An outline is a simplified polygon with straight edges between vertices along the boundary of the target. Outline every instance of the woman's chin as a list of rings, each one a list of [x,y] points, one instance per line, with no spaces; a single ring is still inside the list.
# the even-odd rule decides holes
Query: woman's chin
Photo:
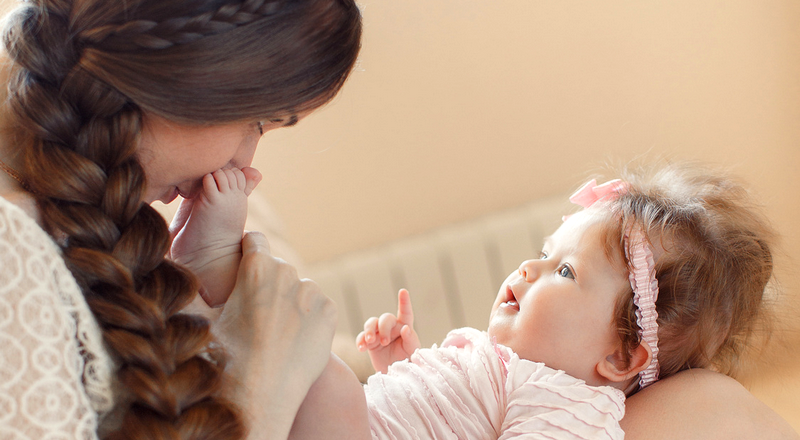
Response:
[[[169,204],[175,200],[179,194],[178,189],[174,187],[170,189],[170,190],[159,197],[155,195],[146,194],[145,200],[149,205],[155,201],[159,201],[164,204]]]

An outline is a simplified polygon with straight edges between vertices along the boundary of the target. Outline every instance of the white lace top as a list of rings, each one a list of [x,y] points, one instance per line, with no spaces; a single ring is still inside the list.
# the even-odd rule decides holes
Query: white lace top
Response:
[[[111,381],[113,365],[102,344],[101,332],[73,277],[65,265],[57,246],[38,224],[14,204],[0,197],[0,439],[27,440],[95,439],[99,419],[113,407],[113,398]]]

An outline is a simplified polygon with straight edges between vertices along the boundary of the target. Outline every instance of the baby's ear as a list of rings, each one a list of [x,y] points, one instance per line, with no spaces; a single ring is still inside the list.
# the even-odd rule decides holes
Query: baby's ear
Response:
[[[597,371],[601,376],[614,383],[619,383],[624,382],[635,376],[650,365],[652,358],[652,352],[649,346],[645,343],[640,343],[631,353],[630,362],[627,366],[625,365],[622,346],[618,347],[615,352],[607,356],[604,360],[597,364]]]

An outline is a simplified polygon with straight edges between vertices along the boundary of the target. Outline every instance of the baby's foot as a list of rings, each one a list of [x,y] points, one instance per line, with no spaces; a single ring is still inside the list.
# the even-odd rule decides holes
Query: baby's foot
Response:
[[[234,285],[241,255],[241,241],[247,213],[247,197],[262,178],[259,172],[252,168],[219,170],[203,177],[202,190],[194,199],[184,201],[173,225],[173,230],[178,229],[171,248],[171,255],[173,260],[188,267],[198,276],[202,285],[201,294],[211,306],[221,305],[225,302]]]

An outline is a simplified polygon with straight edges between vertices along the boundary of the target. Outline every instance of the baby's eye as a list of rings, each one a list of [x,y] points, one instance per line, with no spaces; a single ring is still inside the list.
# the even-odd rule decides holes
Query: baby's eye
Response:
[[[547,256],[546,252],[542,251],[540,254],[539,258],[542,259],[546,259],[547,257]]]
[[[567,264],[561,266],[558,270],[558,274],[563,277],[575,280],[574,274],[572,270]]]

